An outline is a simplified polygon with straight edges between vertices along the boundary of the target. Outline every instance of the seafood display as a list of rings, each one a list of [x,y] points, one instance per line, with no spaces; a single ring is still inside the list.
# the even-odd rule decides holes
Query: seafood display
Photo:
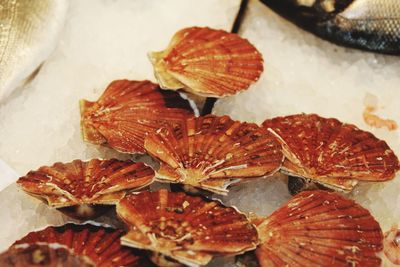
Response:
[[[17,182],[26,192],[44,201],[50,206],[56,208],[70,216],[80,219],[88,219],[97,217],[108,210],[112,204],[113,205],[123,198],[128,191],[140,189],[148,185],[153,181],[154,175],[154,171],[142,163],[135,163],[131,161],[122,161],[114,159],[106,160],[93,159],[85,163],[79,159],[69,163],[56,163],[52,166],[44,166],[35,171],[30,171],[27,175],[20,178]]]
[[[351,191],[358,181],[368,181],[373,182],[386,181],[394,178],[399,168],[399,160],[387,144],[370,133],[359,129],[354,125],[342,123],[336,119],[327,119],[314,114],[299,114],[290,116],[274,118],[264,121],[263,126],[271,131],[281,143],[285,159],[283,164],[282,171],[294,176],[310,179],[331,188],[347,191]]]
[[[163,189],[155,192],[144,192],[128,195],[117,204],[117,214],[127,225],[129,229],[128,233],[121,238],[122,244],[131,247],[150,250],[167,256],[190,266],[206,265],[212,259],[213,255],[231,255],[240,254],[246,251],[255,249],[258,243],[258,237],[256,229],[245,216],[233,208],[225,207],[219,202],[206,200],[200,197],[189,196],[184,193],[173,193]]]
[[[368,211],[353,201],[346,199],[335,193],[330,193],[323,191],[308,191],[299,194],[264,220],[258,220],[257,226],[261,244],[255,251],[261,267],[272,266],[380,266],[381,260],[377,255],[383,248],[383,235],[379,225]]]
[[[110,83],[97,101],[80,100],[76,115],[80,112],[80,124],[76,120],[76,128],[80,127],[82,138],[86,142],[109,147],[108,152],[98,151],[106,159],[92,158],[94,153],[82,154],[90,159],[43,166],[20,177],[16,183],[27,195],[28,201],[38,199],[41,207],[31,209],[35,215],[54,207],[61,220],[53,222],[46,221],[46,228],[32,231],[13,243],[0,257],[0,266],[118,266],[169,267],[218,265],[220,259],[243,257],[236,263],[247,265],[250,261],[259,266],[381,266],[385,256],[395,264],[399,264],[399,231],[396,225],[384,235],[380,225],[370,211],[347,195],[331,191],[338,190],[348,194],[362,181],[372,187],[394,179],[400,167],[398,158],[386,142],[352,124],[314,114],[298,114],[281,117],[264,117],[262,125],[236,120],[226,115],[199,115],[193,100],[206,97],[219,98],[232,96],[244,91],[259,79],[264,67],[263,55],[249,41],[235,34],[206,27],[190,27],[177,31],[164,51],[148,53],[159,85],[147,80],[115,80]],[[298,20],[305,18],[309,21],[301,25],[328,39],[332,38],[339,43],[385,53],[397,53],[397,4],[381,0],[308,0],[279,1],[263,0],[280,12],[283,7]],[[277,180],[283,183],[289,182],[289,191],[296,194],[287,203],[279,202],[266,214],[253,209],[236,208],[243,198],[232,204],[226,197],[241,187],[262,185],[256,190],[272,200]],[[369,118],[379,126],[388,122]],[[371,39],[378,34],[381,47]],[[82,224],[71,223],[70,218],[86,222]],[[267,202],[259,201],[256,205],[265,206]],[[77,149],[68,141],[71,150]]]
[[[172,127],[163,128],[145,139],[145,148],[148,153],[160,161],[160,168],[156,174],[157,180],[168,182],[185,184],[214,192],[220,194],[226,194],[228,185],[241,180],[245,181],[274,174],[281,166],[283,159],[283,155],[279,144],[272,135],[255,124],[235,121],[226,116],[220,117],[209,115],[208,116],[187,119],[185,123]]]
[[[169,123],[178,123],[192,115],[192,109],[187,101],[180,97],[178,93],[160,90],[157,85],[148,81],[140,81],[118,80],[112,82],[104,92],[97,102],[92,102],[85,100],[81,100],[80,104],[81,112],[81,129],[84,140],[96,144],[110,146],[118,151],[128,153],[144,153],[143,142],[146,135],[156,130],[162,125]]]
[[[168,47],[163,51],[150,53],[149,56],[154,68],[155,75],[162,88],[170,90],[175,90],[182,89],[196,95],[211,97],[221,97],[233,95],[248,88],[253,83],[257,81],[263,70],[263,61],[262,56],[253,45],[236,34],[226,32],[222,30],[216,30],[208,28],[192,27],[181,30],[174,35]]]
[[[305,29],[323,38],[335,43],[342,45],[381,53],[394,54],[400,54],[400,3],[396,0],[262,0],[262,2],[275,11]]]
[[[95,266],[112,267],[124,266],[137,267],[150,267],[155,266],[149,262],[144,254],[140,251],[121,246],[119,238],[125,233],[121,230],[90,224],[85,224],[79,225],[70,223],[62,226],[50,226],[42,230],[30,233],[21,239],[15,242],[12,247],[17,247],[23,245],[29,245],[38,243],[60,245],[68,249],[76,256],[88,258]]]
[[[57,42],[57,38],[64,24],[68,7],[68,1],[64,0],[57,1],[47,0],[40,1],[20,0],[3,0],[0,5],[0,64],[1,68],[0,73],[0,102],[10,94],[24,79],[28,78],[51,53]]]

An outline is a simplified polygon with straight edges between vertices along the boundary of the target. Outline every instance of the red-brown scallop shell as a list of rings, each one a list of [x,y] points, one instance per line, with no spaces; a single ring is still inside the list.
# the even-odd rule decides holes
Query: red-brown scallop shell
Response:
[[[256,229],[249,221],[245,215],[230,207],[224,207],[220,202],[206,200],[200,197],[191,196],[181,192],[169,192],[164,189],[154,192],[145,191],[128,195],[117,204],[117,215],[129,226],[129,232],[121,239],[123,245],[149,250],[163,254],[178,261],[191,266],[204,265],[208,263],[214,255],[236,255],[255,248],[258,243],[258,237]]]
[[[378,223],[368,211],[353,201],[345,198],[336,193],[317,190],[318,191],[305,191],[300,193],[266,219],[260,222],[256,222],[258,229],[261,245],[257,248],[256,253],[261,267],[288,266],[380,266],[381,260],[377,255],[383,248],[383,234]]]
[[[97,267],[117,267],[121,266],[130,267],[153,267],[154,265],[149,262],[144,252],[130,248],[121,246],[120,239],[124,231],[117,229],[89,224],[78,225],[70,223],[62,226],[50,226],[40,231],[34,231],[14,243],[13,247],[23,244],[58,244],[71,250],[74,255],[86,257]]]
[[[232,95],[248,88],[253,82],[257,81],[263,70],[263,61],[262,56],[254,46],[247,40],[240,37],[239,35],[220,30],[211,29],[206,27],[190,27],[178,31],[173,37],[168,47],[164,51],[150,53],[149,56],[154,68],[155,75],[159,82],[162,88],[175,90],[179,89],[183,89],[197,95],[212,97],[220,97]]]
[[[184,184],[223,194],[227,193],[226,186],[236,179],[246,180],[274,174],[281,166],[283,159],[280,145],[271,134],[255,124],[235,121],[226,116],[219,117],[212,115],[207,116],[187,119],[185,123],[178,125],[174,127],[170,126],[159,130],[145,139],[145,148],[149,154],[158,159],[162,165],[156,174],[158,180]]]
[[[387,232],[385,233],[384,238],[384,252],[386,256],[392,263],[396,265],[400,265],[400,231],[397,227],[397,225],[393,225],[391,229]]]
[[[93,267],[94,265],[87,257],[77,256],[73,254],[73,252],[65,247],[57,245],[55,246],[47,244],[22,244],[10,248],[5,252],[0,255],[0,266],[5,267],[39,267],[37,266],[46,267]]]
[[[83,139],[88,142],[101,145],[106,145],[121,152],[130,153],[144,153],[143,144],[145,136],[168,122],[179,122],[193,114],[189,102],[180,97],[178,93],[159,89],[158,85],[154,84],[149,81],[116,80],[109,85],[102,95],[96,102],[92,102],[85,100],[80,100],[81,116],[81,127]]]
[[[333,118],[324,118],[314,114],[300,114],[283,117],[279,117],[267,120],[262,125],[267,128],[275,135],[282,145],[286,159],[281,170],[291,175],[311,179],[328,187],[349,191],[355,186],[358,180],[375,182],[388,180],[394,178],[396,171],[400,168],[398,159],[386,142],[377,138],[371,133],[361,130],[354,125],[343,123]]]
[[[20,178],[17,182],[26,192],[38,198],[43,200],[52,207],[57,208],[71,216],[80,219],[87,219],[96,217],[107,210],[108,207],[117,203],[125,195],[127,191],[137,190],[146,186],[153,182],[154,176],[154,171],[149,167],[140,162],[136,163],[129,160],[123,161],[115,159],[103,160],[95,159],[86,162],[79,160],[75,160],[69,163],[56,163],[51,166],[44,166],[35,171],[30,171],[27,175]]]

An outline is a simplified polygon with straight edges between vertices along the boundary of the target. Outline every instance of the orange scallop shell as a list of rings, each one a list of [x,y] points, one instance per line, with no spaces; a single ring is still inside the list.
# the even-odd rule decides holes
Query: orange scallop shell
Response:
[[[358,180],[367,181],[385,181],[394,178],[396,172],[399,168],[399,161],[394,153],[387,144],[370,133],[362,130],[353,125],[344,123],[332,118],[323,118],[315,114],[300,114],[283,117],[279,117],[264,121],[263,126],[271,131],[281,143],[286,159],[281,170],[291,175],[302,177],[314,180],[326,186],[349,191],[355,186]]]
[[[107,145],[121,152],[132,153],[144,153],[143,144],[145,136],[168,122],[179,122],[190,116],[193,112],[188,102],[182,98],[175,92],[160,90],[158,85],[154,84],[149,81],[140,81],[116,80],[111,83],[104,92],[97,102],[92,102],[85,100],[80,100],[81,116],[81,127],[83,139],[88,142],[101,145]]]
[[[75,160],[69,163],[56,163],[52,166],[44,166],[35,171],[30,171],[27,175],[20,178],[17,182],[27,193],[44,200],[51,206],[57,208],[87,205],[112,205],[117,203],[125,195],[127,191],[136,190],[146,186],[153,182],[154,176],[154,171],[149,167],[141,163],[136,163],[130,160],[124,161],[113,159],[107,160],[93,159],[87,162],[79,160]],[[89,212],[88,217],[91,218],[96,217],[97,213],[92,216]]]
[[[0,254],[0,266],[5,267],[58,267],[90,267],[94,266],[90,260],[86,257],[78,256],[74,255],[73,252],[66,248],[61,246],[54,246],[46,244],[22,244],[22,245],[9,248],[6,252]]]
[[[174,35],[168,47],[163,51],[150,53],[149,56],[154,68],[155,75],[162,88],[175,90],[179,89],[183,89],[197,95],[212,97],[220,97],[233,95],[240,91],[245,90],[254,82],[257,81],[263,70],[263,61],[262,56],[252,44],[238,35],[221,30],[197,27],[189,27],[181,30]]]
[[[211,115],[207,116],[187,119],[186,123],[161,129],[154,134],[148,136],[145,140],[145,148],[149,154],[160,160],[161,165],[156,175],[158,180],[185,184],[222,194],[227,194],[226,187],[235,179],[246,179],[274,174],[281,166],[283,159],[283,155],[279,144],[272,135],[255,124],[234,121],[227,116],[218,117]]]
[[[122,230],[88,224],[79,225],[70,223],[62,226],[50,226],[40,231],[32,232],[14,243],[13,246],[24,244],[42,243],[47,244],[58,244],[68,248],[77,256],[85,256],[98,267],[118,267],[116,266],[136,267],[155,266],[147,260],[145,255],[141,251],[121,246],[120,242],[120,238],[124,233]]]
[[[287,266],[380,266],[381,260],[376,254],[383,249],[383,235],[379,225],[368,211],[353,201],[346,199],[338,194],[318,190],[316,191],[306,191],[298,194],[285,205],[259,224],[258,229],[261,245],[257,248],[256,253],[261,267]]]
[[[181,192],[175,193],[162,189],[156,192],[145,191],[128,195],[117,204],[117,215],[129,226],[129,232],[121,239],[123,245],[149,250],[163,254],[187,265],[206,265],[215,254],[229,255],[239,254],[255,248],[258,243],[258,237],[256,229],[245,216],[233,208],[224,206],[218,202],[206,200],[200,197],[191,196]]]

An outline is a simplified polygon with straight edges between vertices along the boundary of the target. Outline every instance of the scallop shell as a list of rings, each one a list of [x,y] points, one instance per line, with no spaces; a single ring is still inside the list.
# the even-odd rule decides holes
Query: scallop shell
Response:
[[[331,193],[324,191],[306,191],[297,195],[284,206],[276,211],[258,226],[258,230],[261,241],[261,245],[257,248],[256,253],[261,267],[284,266],[380,266],[381,260],[376,254],[383,249],[383,235],[379,225],[368,211],[353,201],[344,198],[336,193]]]
[[[91,210],[91,205],[100,205],[99,207],[104,208],[102,205],[112,205],[117,203],[120,199],[124,197],[127,191],[139,189],[152,183],[154,176],[154,171],[149,167],[141,163],[136,163],[130,160],[124,161],[115,159],[105,160],[93,159],[87,162],[79,160],[75,160],[69,163],[56,163],[52,166],[44,166],[35,171],[30,171],[27,175],[20,178],[17,182],[27,193],[44,200],[51,206],[56,208],[79,207],[77,210],[76,218],[83,219],[93,218],[99,215],[96,209]]]
[[[283,159],[283,155],[279,144],[272,135],[255,124],[234,121],[227,116],[218,117],[211,115],[187,119],[186,123],[178,125],[174,128],[170,126],[160,130],[145,139],[145,148],[149,154],[160,160],[161,164],[160,168],[156,175],[157,179],[177,183],[177,182],[190,185],[221,194],[225,194],[227,185],[236,179],[241,179],[245,180],[274,174],[281,166]]]
[[[387,144],[370,133],[359,129],[353,125],[343,123],[334,118],[327,119],[314,114],[300,114],[283,117],[278,117],[264,122],[263,126],[275,134],[282,145],[286,159],[281,170],[291,175],[311,179],[332,188],[350,191],[356,184],[358,180],[367,181],[385,181],[394,178],[396,172],[399,168],[399,163],[397,157]]]
[[[21,244],[23,245],[12,247],[0,255],[0,266],[5,267],[36,267],[40,266],[45,267],[57,267],[61,266],[66,267],[90,267],[94,266],[88,258],[74,255],[70,250],[61,246],[55,246],[44,244]]]
[[[122,230],[88,224],[79,225],[70,223],[62,226],[50,226],[40,231],[31,232],[27,235],[13,244],[14,247],[23,244],[31,244],[35,243],[46,244],[58,244],[71,250],[75,255],[86,257],[98,267],[111,267],[116,266],[136,267],[153,266],[141,251],[121,246],[120,242],[120,238],[124,233]]]
[[[384,252],[386,256],[392,263],[396,265],[400,265],[400,231],[397,227],[397,225],[393,225],[391,229],[387,232],[385,233],[384,238]]]
[[[239,254],[255,248],[258,243],[258,236],[255,228],[244,215],[232,208],[222,206],[219,202],[206,200],[200,197],[191,196],[181,192],[175,193],[162,189],[155,192],[146,191],[128,195],[117,204],[117,214],[129,227],[129,232],[121,239],[123,245],[154,251],[165,255],[190,266],[206,265],[215,254],[230,255]]]
[[[97,102],[92,102],[85,100],[80,100],[81,116],[81,127],[83,139],[88,142],[101,145],[107,145],[120,152],[131,153],[144,153],[143,144],[145,136],[168,122],[179,122],[193,114],[189,102],[180,97],[178,93],[174,92],[160,90],[158,85],[154,84],[149,81],[140,81],[116,80],[111,83],[104,92]]]
[[[214,29],[197,27],[189,27],[181,30],[175,34],[166,50],[158,52],[153,52],[149,54],[150,59],[153,65],[156,77],[162,88],[175,90],[180,89],[186,90],[194,94],[209,97],[220,97],[233,95],[240,91],[245,90],[254,82],[257,81],[263,70],[263,61],[262,56],[253,45],[236,34]]]

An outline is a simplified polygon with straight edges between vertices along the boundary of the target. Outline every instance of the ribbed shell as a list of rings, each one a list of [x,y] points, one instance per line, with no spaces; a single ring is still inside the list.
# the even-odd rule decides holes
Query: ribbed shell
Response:
[[[174,123],[179,122],[191,115],[192,111],[188,102],[180,97],[178,93],[169,91],[160,90],[158,85],[154,84],[149,81],[140,81],[116,80],[111,83],[104,92],[97,102],[92,102],[85,100],[80,100],[81,116],[81,128],[84,141],[96,144],[106,145],[121,152],[132,153],[144,153],[143,144],[145,136],[168,122]]]
[[[232,208],[222,206],[219,202],[206,200],[200,197],[191,196],[181,192],[175,193],[163,189],[155,192],[144,191],[136,194],[127,195],[117,206],[117,214],[129,227],[129,233],[122,237],[122,244],[129,246],[150,250],[164,254],[183,263],[191,266],[204,265],[208,263],[215,254],[231,255],[254,249],[258,242],[258,236],[255,228],[244,215]]]
[[[331,193],[324,191],[306,191],[297,195],[284,206],[276,211],[257,227],[262,244],[255,250],[261,267],[286,266],[376,266],[380,266],[381,260],[375,254],[383,249],[383,235],[379,225],[368,211],[353,201],[344,198],[336,193]]]
[[[129,248],[120,246],[120,238],[124,233],[123,231],[106,227],[97,226],[89,224],[80,225],[72,224],[67,224],[62,226],[52,226],[48,227],[43,230],[30,233],[21,239],[15,242],[13,246],[21,244],[43,243],[54,244],[59,244],[68,248],[76,255],[88,257],[97,267],[117,267],[121,266],[130,267],[150,267],[155,266],[149,262],[142,252]]]
[[[227,192],[226,187],[233,179],[241,179],[245,180],[256,177],[271,175],[279,169],[283,160],[283,155],[279,144],[272,135],[255,124],[234,121],[227,116],[218,117],[211,115],[188,119],[185,124],[178,125],[174,128],[168,127],[160,130],[156,133],[147,137],[145,141],[145,148],[149,154],[160,160],[161,164],[160,168],[156,175],[157,179],[186,184],[222,194]]]
[[[150,184],[153,180],[154,176],[154,171],[149,167],[141,163],[136,163],[130,160],[124,161],[113,159],[107,160],[93,159],[87,162],[79,160],[75,160],[69,163],[56,163],[52,166],[44,166],[35,171],[30,171],[27,175],[20,178],[17,182],[26,192],[45,200],[51,206],[59,208],[85,204],[102,204],[107,205],[114,204],[120,200],[128,191],[138,189]]]
[[[21,244],[23,245],[11,247],[5,252],[0,255],[0,266],[5,267],[39,267],[37,266],[46,267],[90,267],[94,266],[88,258],[74,255],[71,250],[61,246],[54,246],[46,244]]]
[[[359,129],[353,125],[344,123],[332,118],[323,118],[315,114],[299,114],[283,117],[278,117],[264,122],[263,126],[275,134],[282,145],[286,158],[282,170],[292,175],[312,179],[329,187],[345,190],[351,190],[359,180],[368,181],[385,181],[394,178],[396,172],[399,168],[399,163],[397,157],[387,144],[370,133]]]
[[[233,95],[240,91],[245,90],[254,82],[257,81],[263,70],[263,61],[262,56],[253,45],[236,34],[214,29],[197,27],[184,28],[175,34],[166,50],[159,52],[154,52],[149,54],[150,59],[154,67],[155,75],[159,82],[161,87],[165,89],[183,89],[195,94],[203,96],[220,97]]]

